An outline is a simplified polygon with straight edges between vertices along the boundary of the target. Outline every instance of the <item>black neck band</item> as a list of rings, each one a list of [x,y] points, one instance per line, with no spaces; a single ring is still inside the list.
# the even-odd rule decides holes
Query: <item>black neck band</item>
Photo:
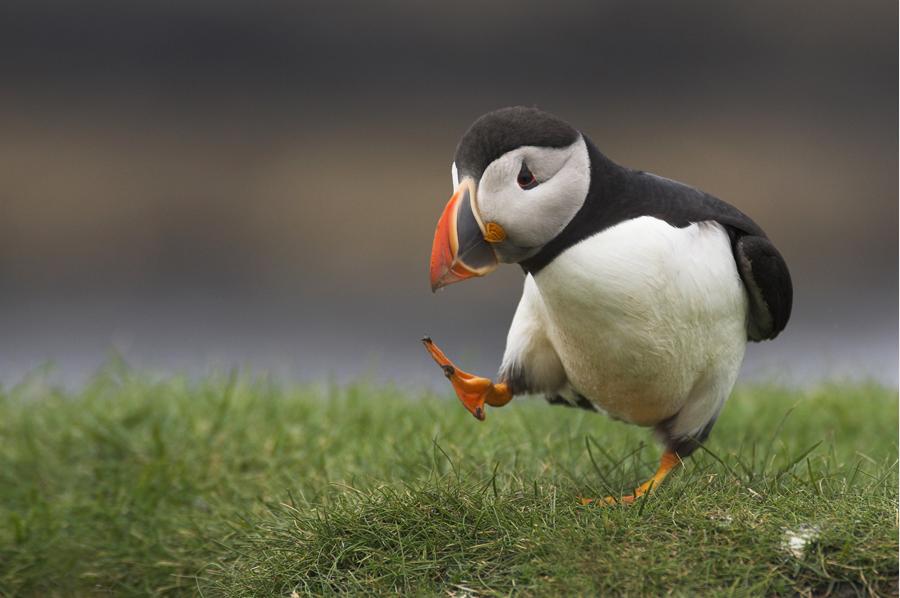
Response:
[[[584,140],[588,150],[590,165],[590,184],[584,203],[574,217],[558,235],[541,248],[540,252],[518,263],[526,273],[536,274],[562,252],[611,224],[606,221],[610,206],[619,195],[628,171],[614,163],[599,152],[591,141],[585,135]]]

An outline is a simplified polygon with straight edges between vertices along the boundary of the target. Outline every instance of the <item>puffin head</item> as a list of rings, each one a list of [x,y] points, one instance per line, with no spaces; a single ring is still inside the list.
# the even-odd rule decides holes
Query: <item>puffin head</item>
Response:
[[[431,255],[430,272],[432,290],[469,278],[489,274],[500,262],[519,263],[535,255],[561,232],[580,210],[587,197],[590,186],[591,166],[587,141],[580,132],[559,118],[535,108],[511,107],[488,113],[476,120],[459,142],[452,167],[454,191],[437,224]]]

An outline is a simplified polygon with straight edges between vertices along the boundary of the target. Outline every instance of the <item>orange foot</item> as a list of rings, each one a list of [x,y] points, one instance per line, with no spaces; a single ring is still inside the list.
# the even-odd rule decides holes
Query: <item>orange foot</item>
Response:
[[[620,504],[630,504],[642,496],[649,493],[654,489],[659,486],[672,469],[673,469],[682,462],[676,453],[672,451],[666,450],[661,457],[659,467],[654,476],[634,490],[633,494],[623,496],[618,499],[612,496],[608,496],[601,500],[589,498],[581,498],[580,500],[582,505],[588,505],[597,502],[607,505]]]
[[[467,410],[480,420],[485,420],[485,404],[497,407],[503,406],[512,399],[512,395],[505,383],[495,384],[489,379],[472,375],[457,368],[432,341],[429,337],[424,337],[422,341],[428,351],[437,364],[443,369],[445,375],[450,381],[457,395]]]

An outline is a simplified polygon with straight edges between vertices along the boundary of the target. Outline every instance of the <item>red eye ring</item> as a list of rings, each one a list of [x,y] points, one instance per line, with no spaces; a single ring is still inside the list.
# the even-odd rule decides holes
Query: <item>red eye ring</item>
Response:
[[[524,190],[532,189],[537,186],[538,182],[532,172],[531,172],[523,161],[519,174],[517,176],[517,184]]]

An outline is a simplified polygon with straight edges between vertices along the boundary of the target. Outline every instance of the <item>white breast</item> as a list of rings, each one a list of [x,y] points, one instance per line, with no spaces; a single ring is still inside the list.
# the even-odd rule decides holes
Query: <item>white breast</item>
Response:
[[[679,229],[650,216],[626,221],[585,240],[562,253],[534,277],[546,308],[547,334],[564,368],[570,385],[612,415],[641,425],[653,425],[680,412],[677,432],[692,433],[718,411],[734,384],[746,346],[747,296],[736,269],[727,232],[717,223],[700,223]]]

